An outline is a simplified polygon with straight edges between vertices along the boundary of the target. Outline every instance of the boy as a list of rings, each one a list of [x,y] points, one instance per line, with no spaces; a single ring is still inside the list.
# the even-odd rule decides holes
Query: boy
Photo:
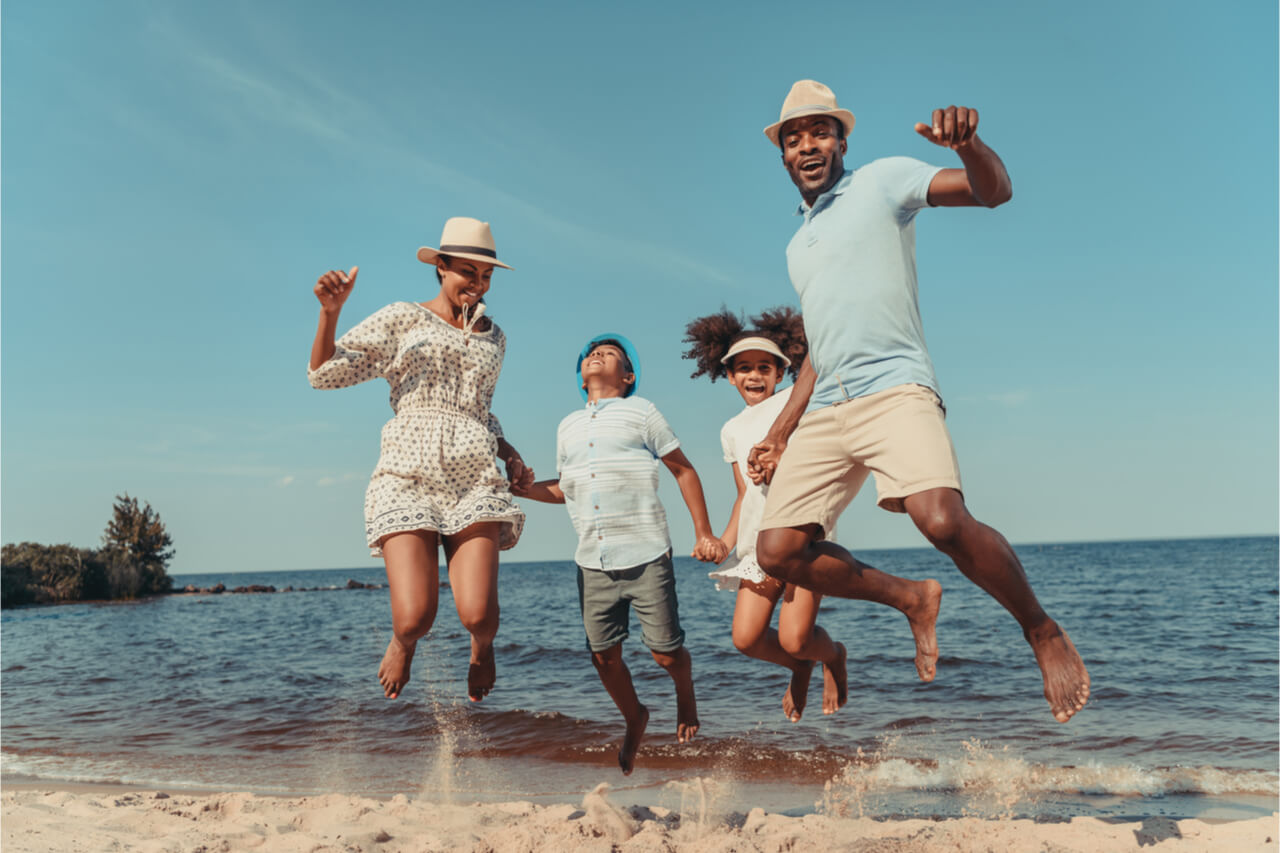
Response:
[[[625,776],[630,774],[650,713],[637,697],[629,671],[622,658],[621,645],[629,633],[629,609],[634,604],[644,639],[656,662],[674,679],[677,702],[677,741],[691,741],[699,726],[689,657],[679,619],[670,540],[663,508],[657,497],[659,458],[675,476],[694,523],[697,539],[693,557],[719,563],[728,549],[712,532],[699,477],[664,418],[650,401],[634,396],[639,376],[639,358],[629,341],[617,334],[602,334],[589,341],[578,357],[578,380],[586,406],[562,419],[557,432],[557,480],[540,481],[518,495],[545,502],[565,504],[580,540],[576,553],[580,605],[592,660],[600,678],[626,721],[626,733],[617,759]]]

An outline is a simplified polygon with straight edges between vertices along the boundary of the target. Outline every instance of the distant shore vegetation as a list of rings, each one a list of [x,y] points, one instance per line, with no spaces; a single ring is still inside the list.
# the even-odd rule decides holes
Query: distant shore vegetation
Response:
[[[21,605],[91,600],[132,599],[170,591],[173,584],[166,567],[174,554],[171,538],[158,514],[149,504],[125,494],[116,497],[111,518],[102,536],[103,545],[100,549],[80,548],[68,544],[50,545],[28,542],[4,545],[0,552],[0,606],[12,607]]]

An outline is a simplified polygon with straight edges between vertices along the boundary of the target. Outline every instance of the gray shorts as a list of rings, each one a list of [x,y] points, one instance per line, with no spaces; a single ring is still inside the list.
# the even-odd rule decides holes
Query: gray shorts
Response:
[[[671,653],[683,646],[684,634],[679,621],[675,578],[670,551],[652,561],[621,571],[606,571],[579,567],[578,578],[579,599],[589,651],[602,652],[620,643],[629,636],[629,612],[632,605],[641,624],[643,641],[654,652]]]

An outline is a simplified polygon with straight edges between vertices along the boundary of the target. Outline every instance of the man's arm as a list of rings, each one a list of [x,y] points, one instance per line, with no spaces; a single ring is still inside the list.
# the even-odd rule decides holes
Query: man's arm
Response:
[[[789,399],[763,440],[753,446],[748,458],[748,477],[756,484],[769,483],[790,437],[794,431],[807,406],[816,382],[816,373],[811,364],[810,358],[807,354],[797,376]]]
[[[932,143],[955,151],[964,165],[964,169],[944,169],[937,173],[930,183],[927,196],[928,204],[936,206],[978,206],[995,207],[1010,200],[1012,196],[1011,178],[999,156],[976,135],[978,112],[974,109],[952,106],[945,109],[934,109],[932,116],[932,124],[916,123],[915,131]]]
[[[700,560],[719,563],[727,556],[728,550],[724,543],[714,535],[710,523],[700,478],[682,450],[678,448],[660,458],[676,479],[694,525],[697,539],[692,556]]]

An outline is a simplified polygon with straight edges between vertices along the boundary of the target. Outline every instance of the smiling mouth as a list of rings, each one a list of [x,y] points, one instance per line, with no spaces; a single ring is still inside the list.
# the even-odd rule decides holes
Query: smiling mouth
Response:
[[[801,162],[798,167],[798,171],[807,176],[812,177],[820,173],[823,169],[825,164],[825,160],[821,158],[816,158]]]

